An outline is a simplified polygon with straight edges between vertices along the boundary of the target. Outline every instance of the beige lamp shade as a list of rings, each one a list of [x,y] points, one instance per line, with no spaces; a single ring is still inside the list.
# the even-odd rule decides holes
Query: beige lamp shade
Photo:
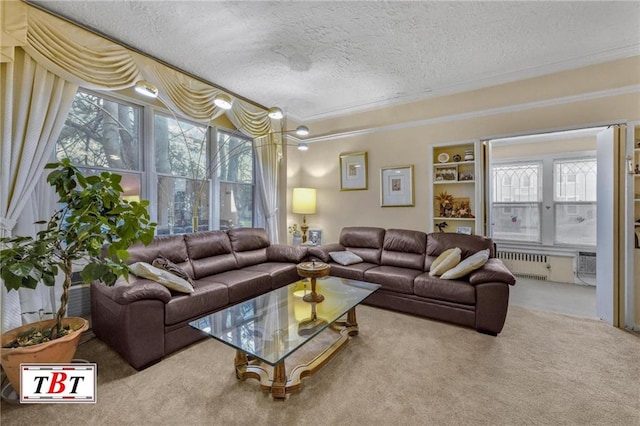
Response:
[[[294,188],[292,198],[292,213],[297,214],[316,214],[316,188]]]

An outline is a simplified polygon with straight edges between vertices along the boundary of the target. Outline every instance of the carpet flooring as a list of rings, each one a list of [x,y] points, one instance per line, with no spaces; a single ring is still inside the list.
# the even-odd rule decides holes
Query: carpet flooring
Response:
[[[51,405],[47,404],[15,405],[2,401],[1,422],[3,426],[31,424],[66,425],[388,425],[640,425],[640,337],[595,320],[533,310],[517,306],[510,307],[504,331],[497,337],[486,336],[470,329],[366,306],[357,308],[360,334],[315,375],[304,379],[302,390],[289,396],[285,402],[273,401],[254,380],[237,381],[233,368],[234,350],[210,338],[195,344],[138,373],[98,339],[92,339],[80,346],[76,356],[98,363],[97,404]]]

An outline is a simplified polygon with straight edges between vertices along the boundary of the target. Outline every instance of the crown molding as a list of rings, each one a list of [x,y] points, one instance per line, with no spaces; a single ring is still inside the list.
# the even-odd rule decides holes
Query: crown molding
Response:
[[[618,88],[585,93],[581,94],[555,98],[545,100],[512,105],[443,116],[388,125],[366,128],[352,131],[342,132],[307,138],[303,142],[313,143],[383,132],[400,130],[410,128],[478,118],[499,114],[503,114],[538,108],[542,108],[609,97],[617,96],[634,93],[640,93],[640,85],[632,85]]]

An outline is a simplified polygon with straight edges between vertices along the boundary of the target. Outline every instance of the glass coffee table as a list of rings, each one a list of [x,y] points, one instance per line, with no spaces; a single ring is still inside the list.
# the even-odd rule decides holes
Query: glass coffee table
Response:
[[[297,282],[216,312],[191,322],[191,326],[236,349],[235,368],[237,378],[243,380],[250,378],[258,380],[263,389],[270,392],[274,399],[285,399],[287,393],[300,389],[302,378],[313,374],[321,367],[358,332],[355,307],[381,286],[376,284],[328,276],[316,280],[316,292],[324,296],[323,302],[306,302],[303,297],[311,291],[309,280]]]

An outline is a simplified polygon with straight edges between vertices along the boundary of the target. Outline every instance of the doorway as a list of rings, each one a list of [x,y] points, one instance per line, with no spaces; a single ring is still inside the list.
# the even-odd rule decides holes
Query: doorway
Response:
[[[543,310],[588,317],[601,317],[609,322],[614,312],[604,312],[614,297],[612,284],[598,292],[598,274],[602,272],[608,276],[613,265],[598,247],[613,234],[612,230],[597,221],[615,213],[598,210],[598,195],[602,197],[604,185],[612,184],[600,174],[612,167],[602,165],[604,161],[613,162],[613,152],[607,158],[599,141],[609,128],[600,127],[487,140],[487,232],[497,243],[498,255],[519,280],[513,289],[511,303]],[[607,192],[614,193],[612,185]]]

